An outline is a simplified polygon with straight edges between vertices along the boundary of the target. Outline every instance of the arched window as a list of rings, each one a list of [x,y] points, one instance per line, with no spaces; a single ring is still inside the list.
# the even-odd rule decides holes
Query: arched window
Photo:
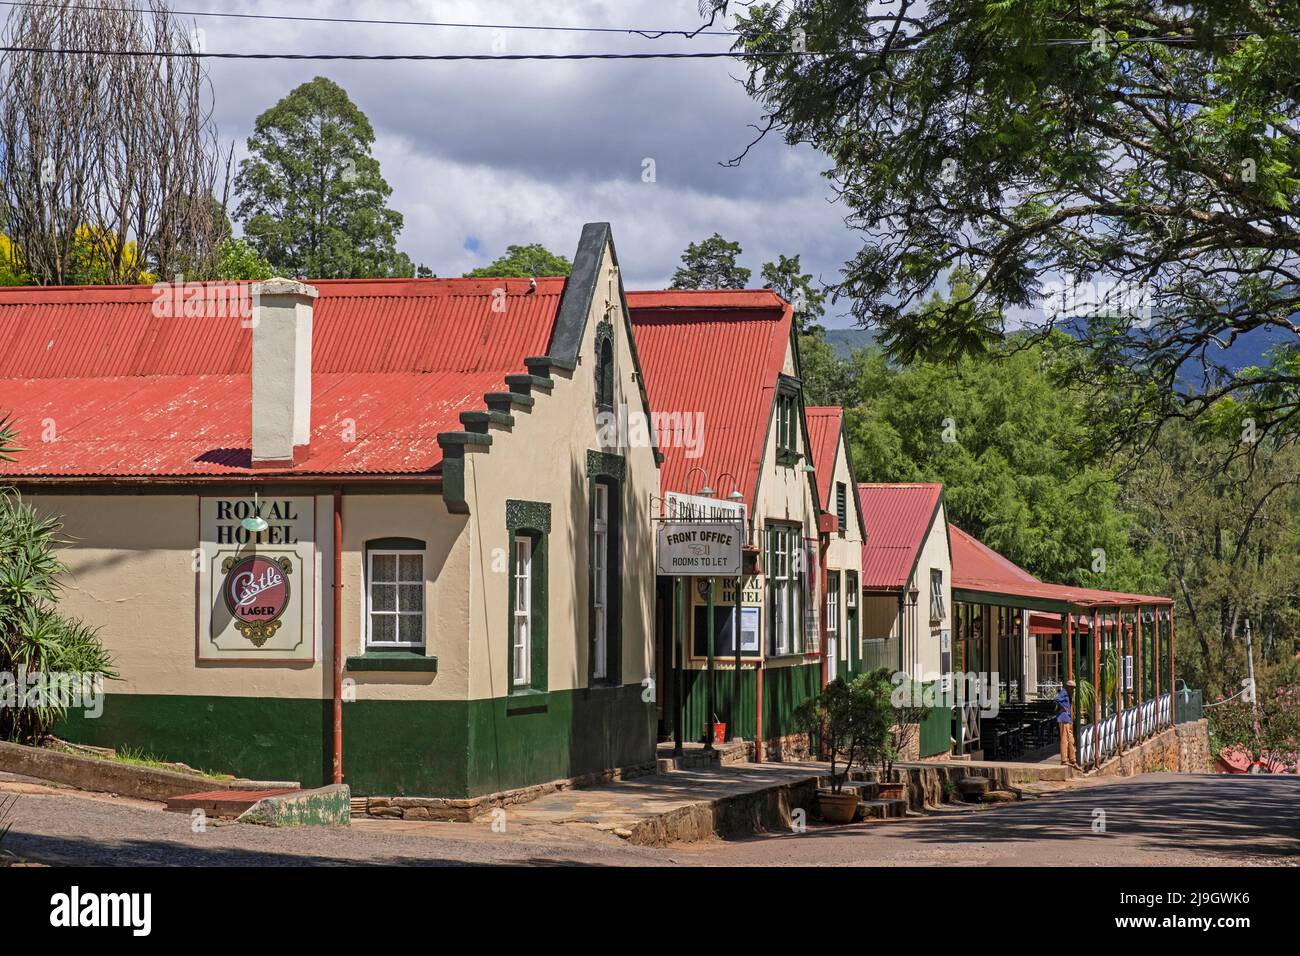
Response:
[[[612,339],[612,328],[607,329],[608,323],[603,323],[597,333],[595,379],[595,401],[599,411],[612,411],[614,403],[614,355]]]

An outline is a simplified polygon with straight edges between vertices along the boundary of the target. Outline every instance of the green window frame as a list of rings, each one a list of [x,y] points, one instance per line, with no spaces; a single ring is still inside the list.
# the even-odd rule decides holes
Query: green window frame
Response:
[[[798,393],[783,386],[778,392],[776,409],[777,421],[777,463],[792,467],[798,460],[798,435],[799,429],[798,406]]]
[[[851,571],[845,571],[844,594],[845,616],[845,641],[850,650],[850,654],[855,656],[856,660],[860,663],[863,656],[858,618],[858,609],[860,593],[858,589],[858,575]],[[854,657],[850,658],[850,666],[852,667]]]
[[[767,526],[768,558],[766,581],[768,594],[768,656],[784,656],[801,654],[804,650],[803,631],[803,604],[807,570],[802,554],[802,529],[798,525],[772,523]]]
[[[624,566],[622,542],[623,518],[622,492],[625,485],[626,464],[624,457],[614,454],[588,450],[586,465],[588,481],[588,565],[589,569],[588,662],[588,686],[619,686],[622,682],[622,582]],[[605,506],[603,536],[604,549],[603,562],[596,554],[601,539],[598,528],[598,513],[602,498]],[[603,641],[600,627],[602,613],[604,620]]]
[[[507,647],[507,693],[513,695],[545,692],[548,687],[548,634],[549,630],[548,543],[551,521],[551,507],[548,503],[508,500],[506,504],[506,527],[509,534]]]
[[[594,372],[595,402],[598,412],[612,412],[614,404],[614,370],[613,327],[611,322],[603,321],[597,326],[595,347],[596,359]]]

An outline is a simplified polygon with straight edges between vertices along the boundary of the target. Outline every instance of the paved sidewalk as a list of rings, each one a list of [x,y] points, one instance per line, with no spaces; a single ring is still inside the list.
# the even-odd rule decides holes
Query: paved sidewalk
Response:
[[[780,827],[783,800],[787,809],[804,804],[815,790],[817,780],[829,775],[829,764],[816,762],[790,762],[782,763],[737,763],[714,769],[685,769],[633,778],[601,786],[556,792],[506,809],[506,820],[527,824],[575,824],[614,834],[636,844],[649,846]],[[489,812],[479,819],[491,818]]]

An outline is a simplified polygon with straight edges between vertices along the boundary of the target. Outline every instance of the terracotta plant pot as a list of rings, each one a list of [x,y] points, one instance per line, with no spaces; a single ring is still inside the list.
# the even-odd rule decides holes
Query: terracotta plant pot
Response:
[[[906,784],[900,781],[888,781],[878,783],[878,796],[882,799],[903,799],[905,795]]]
[[[851,822],[855,814],[859,800],[859,796],[856,791],[848,792],[834,793],[828,790],[819,790],[817,795],[819,814],[824,821],[835,824],[843,824]]]

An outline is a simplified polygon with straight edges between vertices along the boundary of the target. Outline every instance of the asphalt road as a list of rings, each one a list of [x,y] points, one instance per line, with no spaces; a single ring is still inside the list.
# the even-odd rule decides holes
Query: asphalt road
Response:
[[[891,822],[838,827],[810,826],[807,831],[653,849],[630,846],[613,835],[576,824],[510,824],[502,834],[485,825],[368,820],[340,828],[275,829],[246,825],[210,826],[196,834],[187,815],[161,812],[158,805],[12,783],[0,784],[0,792],[18,793],[7,849],[29,859],[53,864],[126,865],[323,865],[378,864],[451,865],[494,863],[533,865],[1074,865],[1202,866],[1207,865],[1300,865],[1300,778],[1151,774],[1128,779],[1100,782],[1026,802]]]
[[[847,828],[809,828],[804,834],[772,835],[725,843],[700,844],[677,853],[680,863],[723,865],[864,865],[1145,866],[1300,865],[1300,776],[1191,775],[1156,773],[1131,778],[1102,780],[1038,799],[960,814],[943,814],[884,824],[865,824]]]

